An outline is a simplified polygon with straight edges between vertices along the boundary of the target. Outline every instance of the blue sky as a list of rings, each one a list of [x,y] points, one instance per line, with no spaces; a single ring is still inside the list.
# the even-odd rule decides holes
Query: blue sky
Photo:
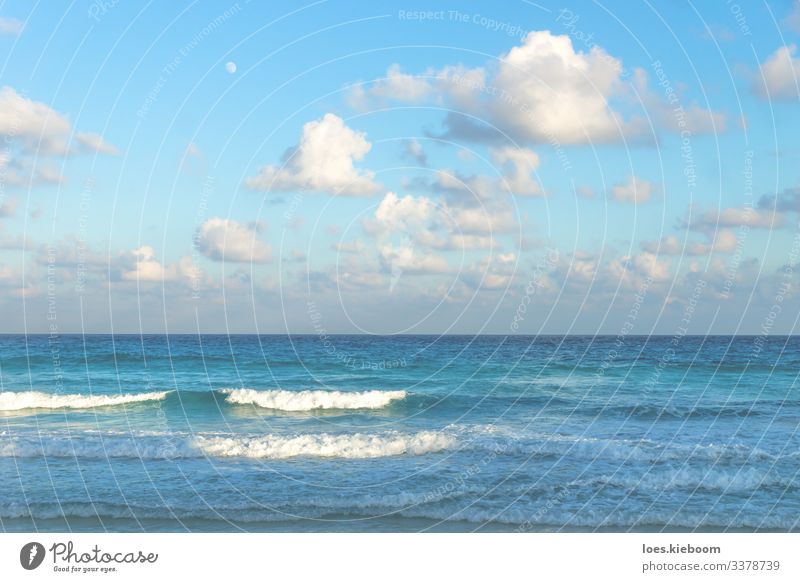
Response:
[[[800,7],[789,0],[760,3],[485,3],[426,2],[190,3],[77,2],[59,9],[25,1],[0,3],[0,133],[3,137],[0,186],[0,332],[152,332],[597,333],[789,333],[795,330],[800,169],[797,131]]]

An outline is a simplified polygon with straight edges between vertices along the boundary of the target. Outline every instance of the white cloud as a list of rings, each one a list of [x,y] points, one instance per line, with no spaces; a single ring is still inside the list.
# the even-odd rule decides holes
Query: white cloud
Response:
[[[20,34],[24,27],[24,23],[18,19],[5,17],[0,17],[0,35],[4,35],[15,36]]]
[[[166,274],[166,269],[155,257],[155,252],[153,248],[149,246],[143,246],[130,252],[128,257],[132,259],[133,265],[131,269],[127,270],[122,273],[122,279],[128,281],[138,281],[149,282],[164,281]]]
[[[411,239],[420,246],[440,250],[468,250],[493,248],[496,244],[494,236],[512,231],[519,226],[510,208],[504,206],[466,205],[444,201],[437,203],[426,197],[405,196],[401,197],[390,191],[377,207],[373,217],[362,220],[362,226],[367,234],[376,239],[381,240],[394,234],[400,234]]]
[[[407,274],[443,274],[450,270],[445,259],[429,252],[419,252],[408,240],[398,245],[381,245],[379,249],[380,258],[384,265],[394,274],[401,272]]]
[[[512,232],[519,226],[511,209],[507,207],[469,206],[456,206],[448,204],[443,204],[441,222],[445,224],[452,223],[451,229],[460,234],[495,234]]]
[[[759,98],[773,100],[796,100],[800,97],[798,71],[800,71],[800,59],[794,57],[797,50],[796,45],[779,47],[761,66],[753,81],[753,90]]]
[[[43,183],[57,184],[63,182],[64,178],[46,156],[62,156],[89,151],[107,154],[116,152],[116,148],[104,141],[100,135],[89,133],[79,133],[74,136],[77,143],[77,148],[70,148],[71,125],[67,117],[44,104],[28,98],[10,87],[6,86],[0,89],[0,134],[6,144],[5,151],[0,152],[0,169],[4,174],[4,181],[8,186],[25,187]]]
[[[577,282],[586,283],[590,282],[596,277],[597,273],[598,263],[596,259],[587,253],[577,251],[570,256],[570,261],[566,267],[568,277],[573,284]]]
[[[82,151],[113,155],[118,155],[119,151],[115,146],[105,141],[103,137],[94,133],[77,133],[76,139]]]
[[[653,253],[645,251],[636,255],[622,257],[611,262],[609,266],[609,272],[615,279],[620,280],[628,289],[639,288],[646,279],[657,283],[666,281],[670,279],[670,261],[666,259],[661,259]]]
[[[182,257],[177,264],[166,266],[157,259],[154,248],[150,246],[145,245],[134,250],[121,253],[119,259],[122,266],[120,278],[124,281],[153,282],[169,282],[183,279],[187,280],[198,276],[199,271],[194,265],[190,256]]]
[[[540,162],[539,155],[528,149],[508,146],[501,148],[491,148],[490,152],[495,163],[500,166],[508,189],[514,194],[521,196],[544,196],[544,191],[535,176],[535,172]]]
[[[385,78],[378,79],[368,84],[358,84],[351,87],[347,95],[348,104],[355,109],[364,109],[373,101],[384,103],[389,100],[416,101],[426,98],[432,93],[434,89],[431,83],[423,77],[403,73],[399,64],[393,64],[388,69]]]
[[[491,84],[506,95],[519,101],[518,107],[510,104],[501,99],[492,102],[494,116],[507,128],[518,127],[527,138],[537,142],[548,141],[552,136],[565,143],[579,143],[591,141],[614,141],[637,130],[609,107],[609,99],[613,97],[619,88],[622,63],[597,46],[586,53],[575,51],[569,36],[557,36],[547,31],[536,31],[528,34],[522,45],[513,48],[501,58],[497,73]]]
[[[269,165],[262,167],[257,176],[245,179],[245,185],[250,189],[264,191],[283,191],[302,190],[354,196],[365,196],[377,193],[381,188],[374,180],[374,172],[356,168],[353,163],[362,159],[371,150],[371,143],[367,141],[365,134],[351,129],[336,115],[328,113],[322,119],[305,123],[299,145],[286,153],[284,166]]]
[[[387,192],[377,208],[372,219],[365,219],[362,223],[365,229],[369,234],[380,237],[385,233],[411,231],[424,225],[433,218],[436,211],[436,205],[429,198],[408,196],[400,197],[393,192]]]
[[[728,229],[719,229],[714,235],[711,246],[712,250],[723,253],[732,252],[736,247],[738,241],[734,232]]]
[[[13,158],[10,150],[0,151],[0,172],[2,172],[4,183],[10,187],[29,187],[35,184],[59,184],[64,182],[64,178],[53,165],[46,160],[24,155],[19,152]]]
[[[507,289],[514,279],[517,262],[517,256],[513,253],[502,253],[483,257],[471,265],[462,275],[463,282],[472,289],[494,290]]]
[[[635,176],[631,175],[627,182],[613,186],[611,192],[613,199],[618,202],[637,204],[645,203],[651,200],[654,188],[651,183]]]
[[[739,206],[716,210],[710,210],[691,220],[686,226],[696,231],[715,231],[720,228],[730,227],[747,226],[751,228],[763,228],[768,229],[780,227],[785,223],[784,216],[778,212],[773,213],[771,210],[755,208],[751,206]]]
[[[485,67],[446,66],[439,70],[428,70],[416,77],[402,72],[397,64],[391,66],[385,79],[378,80],[366,89],[361,85],[352,89],[349,102],[362,110],[372,102],[381,107],[388,100],[411,102],[429,101],[442,102],[454,109],[445,119],[449,135],[478,141],[498,136],[498,132],[526,142],[573,144],[649,139],[646,115],[671,132],[689,127],[693,133],[723,131],[726,119],[721,114],[704,110],[695,104],[685,107],[684,127],[678,127],[672,109],[658,93],[646,90],[647,75],[639,70],[632,84],[623,77],[624,68],[621,61],[596,45],[587,51],[576,50],[569,35],[556,35],[547,30],[530,32],[520,45],[499,56],[496,63]],[[625,113],[617,109],[625,104],[634,113]],[[641,98],[644,110],[637,109]]]
[[[472,250],[482,250],[491,249],[497,246],[497,242],[493,236],[485,234],[464,234],[456,232],[450,232],[444,233],[444,236],[436,234],[428,230],[418,232],[415,236],[415,241],[422,246],[440,250],[457,250],[461,251]]]
[[[62,154],[67,153],[67,139],[71,130],[70,124],[67,118],[42,103],[31,100],[17,93],[13,88],[7,86],[0,89],[0,135],[15,139],[19,139],[27,150],[47,154],[57,153]]]
[[[655,254],[644,252],[629,258],[631,267],[639,274],[650,278],[657,282],[669,280],[670,276],[670,262],[667,260],[660,260]]]
[[[497,192],[505,192],[507,189],[504,184],[498,184],[499,181],[486,176],[476,175],[472,175],[466,176],[456,171],[445,169],[441,169],[436,172],[436,180],[433,185],[434,190],[451,194],[457,194],[460,198],[489,201],[497,197]]]
[[[257,224],[243,224],[230,219],[212,218],[203,223],[198,230],[195,237],[195,243],[198,250],[205,256],[216,261],[264,263],[272,259],[272,248],[257,237],[263,228]]]
[[[645,241],[641,243],[642,250],[658,255],[683,256],[700,256],[707,255],[713,251],[727,254],[735,249],[737,241],[735,233],[728,229],[720,229],[715,232],[709,233],[712,241],[708,244],[690,241],[684,241],[673,235],[664,236],[660,241]]]

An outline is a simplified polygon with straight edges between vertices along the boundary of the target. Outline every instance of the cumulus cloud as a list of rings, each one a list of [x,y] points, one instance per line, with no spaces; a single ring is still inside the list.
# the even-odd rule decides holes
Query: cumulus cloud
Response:
[[[21,141],[23,146],[28,150],[46,154],[54,153],[67,154],[67,139],[71,130],[70,124],[67,118],[42,103],[34,101],[21,95],[11,87],[6,86],[0,89],[0,135]]]
[[[427,97],[433,92],[434,88],[423,76],[415,76],[402,72],[400,64],[393,64],[388,69],[385,78],[375,80],[366,87],[360,83],[352,86],[348,92],[347,97],[348,104],[352,107],[359,110],[367,108],[374,101],[384,103],[390,100],[411,101],[417,101]]]
[[[387,192],[375,211],[374,218],[368,218],[362,221],[362,225],[367,233],[379,237],[388,233],[414,230],[423,226],[433,217],[437,210],[433,201],[426,197],[415,197],[408,195],[400,197],[393,192]]]
[[[641,245],[642,249],[650,253],[657,255],[684,256],[700,256],[707,255],[712,252],[727,253],[731,252],[736,248],[737,236],[729,229],[720,229],[715,232],[709,233],[712,240],[708,243],[702,243],[694,241],[681,240],[674,235],[665,236],[659,241],[643,241]]]
[[[798,100],[800,94],[798,72],[800,72],[800,59],[795,57],[797,50],[796,45],[780,47],[763,62],[755,76],[752,87],[756,96],[768,100]]]
[[[13,88],[6,86],[0,89],[0,134],[8,146],[0,154],[0,168],[4,175],[4,183],[9,186],[22,187],[29,187],[35,184],[59,184],[65,179],[46,157],[51,156],[62,156],[90,151],[107,154],[116,152],[116,148],[105,142],[100,135],[89,133],[79,133],[75,135],[76,148],[69,145],[72,128],[68,118],[43,103],[35,101],[19,93]]]
[[[40,158],[36,158],[18,153],[14,156],[9,149],[0,153],[0,173],[2,173],[4,184],[10,187],[29,187],[36,184],[59,184],[65,181],[64,177],[60,174],[55,166],[48,161]]]
[[[648,280],[656,283],[668,281],[671,277],[670,268],[670,261],[666,259],[661,259],[653,253],[645,251],[639,254],[622,257],[611,262],[609,269],[611,275],[629,289],[638,288],[643,282]]]
[[[519,227],[511,208],[505,205],[496,205],[476,203],[470,200],[441,200],[436,203],[426,197],[405,196],[401,198],[390,191],[384,198],[376,210],[374,219],[367,219],[362,223],[368,233],[375,235],[385,232],[410,232],[423,228],[429,232],[443,230],[450,234],[467,235],[486,235],[494,233],[508,233]]]
[[[547,31],[529,33],[522,45],[515,47],[502,57],[496,74],[491,84],[513,99],[519,100],[520,106],[509,105],[502,99],[492,101],[493,116],[506,128],[519,127],[525,137],[537,142],[548,141],[553,136],[565,143],[578,143],[590,141],[615,141],[625,135],[638,132],[635,126],[609,107],[609,101],[619,88],[622,62],[595,46],[587,53],[576,51],[569,36],[557,36]]]
[[[450,204],[443,204],[441,221],[446,224],[452,222],[453,228],[460,234],[482,234],[487,235],[513,232],[519,225],[514,216],[512,209],[506,206],[497,206],[493,207],[481,205],[467,206],[458,206]]]
[[[132,263],[132,267],[122,272],[121,279],[128,281],[134,281],[153,282],[166,280],[167,271],[163,264],[158,261],[155,256],[155,250],[151,247],[146,245],[129,252],[125,257],[130,259]]]
[[[436,172],[436,179],[426,187],[442,196],[442,200],[439,204],[443,214],[442,220],[450,222],[455,227],[453,230],[462,234],[489,233],[508,233],[520,227],[513,207],[505,194],[512,194],[522,196],[541,196],[546,195],[531,172],[538,162],[538,156],[528,149],[510,148],[490,148],[491,154],[504,176],[496,178],[480,175],[465,175],[457,171],[443,169]]]
[[[618,202],[625,203],[638,204],[645,203],[651,200],[654,189],[653,185],[649,182],[633,175],[631,175],[625,183],[621,183],[613,186],[611,192],[613,199]]]
[[[120,280],[125,281],[132,281],[154,283],[158,282],[162,283],[181,280],[188,280],[199,276],[199,270],[193,263],[191,257],[187,256],[181,258],[178,263],[166,266],[156,258],[156,253],[154,248],[148,245],[144,245],[136,249],[120,253],[115,262],[120,271]]]
[[[285,153],[282,166],[268,165],[261,168],[258,175],[245,179],[245,186],[254,190],[275,192],[299,190],[354,196],[367,196],[377,193],[382,188],[374,180],[374,172],[354,167],[354,162],[362,160],[372,147],[364,132],[357,132],[350,128],[336,115],[329,113],[322,118],[305,124],[299,144]]]
[[[379,246],[379,255],[382,263],[395,277],[400,271],[404,274],[443,274],[450,270],[445,259],[436,255],[418,250],[409,240],[405,240],[398,245],[388,244]]]
[[[731,207],[720,210],[709,210],[688,221],[683,225],[697,231],[714,231],[720,228],[746,226],[753,228],[771,229],[783,226],[785,218],[781,214],[747,205]]]
[[[470,288],[476,290],[499,290],[508,289],[514,280],[517,264],[517,255],[513,253],[500,253],[482,257],[463,272],[461,276],[462,281]]]
[[[425,196],[401,196],[389,191],[377,207],[373,216],[362,220],[362,227],[367,234],[377,240],[383,240],[393,235],[401,235],[421,247],[439,250],[456,250],[461,251],[494,248],[497,244],[496,237],[500,234],[512,232],[519,227],[510,208],[479,204],[465,205],[443,199],[436,202]]]
[[[544,192],[535,174],[540,162],[539,155],[528,149],[508,146],[501,148],[491,148],[490,151],[493,161],[501,168],[507,188],[514,194],[521,196],[543,196]]]
[[[272,259],[272,248],[257,237],[263,229],[261,225],[253,223],[243,224],[230,219],[212,218],[203,223],[199,228],[195,236],[195,244],[198,251],[208,258],[215,261],[265,263]]]
[[[368,106],[371,98],[378,106],[387,100],[414,102],[428,100],[441,101],[457,111],[447,115],[445,122],[448,136],[477,141],[487,141],[505,136],[531,143],[547,143],[576,144],[649,139],[645,113],[669,132],[689,128],[695,133],[722,131],[725,126],[724,115],[704,110],[695,104],[686,107],[685,127],[678,127],[670,106],[654,92],[647,90],[647,75],[639,69],[632,84],[624,79],[622,62],[597,45],[586,51],[576,50],[569,35],[556,35],[548,31],[532,31],[520,44],[498,58],[497,63],[482,67],[447,66],[437,70],[428,70],[418,77],[403,73],[398,65],[392,65],[385,78],[377,80],[366,88],[363,84],[351,90],[351,103],[363,108]],[[643,100],[645,111],[622,112],[621,106],[637,102]]]

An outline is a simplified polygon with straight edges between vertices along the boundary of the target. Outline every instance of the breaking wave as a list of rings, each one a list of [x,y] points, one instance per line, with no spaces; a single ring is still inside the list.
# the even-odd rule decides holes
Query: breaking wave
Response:
[[[425,431],[413,434],[392,433],[380,434],[313,434],[289,436],[238,437],[199,437],[196,442],[200,449],[211,456],[283,459],[300,456],[313,457],[329,457],[359,459],[406,455],[420,455],[444,450],[453,447],[456,441],[452,436],[432,431]]]
[[[227,395],[226,402],[233,404],[250,404],[269,409],[294,412],[315,410],[320,409],[324,410],[335,409],[379,409],[389,405],[392,401],[404,399],[408,394],[404,391],[385,391],[375,390],[356,392],[351,392],[316,390],[297,391],[277,390],[260,391],[251,389],[233,389],[223,391]]]
[[[168,395],[168,391],[132,394],[106,395],[55,394],[35,391],[25,391],[21,392],[0,392],[0,411],[15,411],[31,409],[88,409],[93,408],[162,400]]]
[[[407,455],[421,455],[451,448],[457,443],[453,436],[432,430],[409,434],[394,432],[367,434],[335,434],[321,433],[311,434],[250,436],[246,435],[199,435],[191,436],[175,434],[129,436],[122,434],[83,436],[75,439],[65,435],[59,438],[15,437],[0,439],[0,457],[94,458],[171,459],[212,457],[223,458],[284,459],[303,457],[362,459]]]

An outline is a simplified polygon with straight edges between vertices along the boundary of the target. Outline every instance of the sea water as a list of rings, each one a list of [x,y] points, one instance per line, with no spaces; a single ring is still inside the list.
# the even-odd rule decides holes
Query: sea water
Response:
[[[0,336],[0,528],[6,531],[708,531],[796,530],[800,519],[800,397],[797,386],[800,339],[783,337],[329,336],[122,335],[52,336]]]

